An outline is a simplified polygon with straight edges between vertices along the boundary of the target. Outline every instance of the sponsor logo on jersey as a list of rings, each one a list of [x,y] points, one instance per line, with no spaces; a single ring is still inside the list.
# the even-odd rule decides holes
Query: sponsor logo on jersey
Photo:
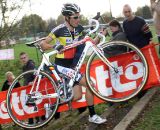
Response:
[[[66,38],[66,42],[67,44],[72,43],[72,39],[70,38]]]

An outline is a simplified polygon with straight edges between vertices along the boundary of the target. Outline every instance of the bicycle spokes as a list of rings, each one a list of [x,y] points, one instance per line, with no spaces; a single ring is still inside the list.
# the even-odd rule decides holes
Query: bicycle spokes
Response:
[[[118,43],[108,43],[102,47],[104,51],[104,55],[110,63],[111,63],[112,67],[109,66],[102,61],[100,57],[93,54],[92,54],[88,62],[86,72],[87,70],[86,75],[89,86],[94,93],[103,100],[115,102],[124,101],[129,99],[135,96],[143,87],[147,79],[148,75],[148,68],[147,63],[143,55],[137,48],[132,45],[128,43],[120,42],[116,42]],[[114,48],[121,49],[119,50],[114,51],[109,51],[111,48],[111,50]],[[92,79],[95,83],[96,81],[95,86],[93,86],[91,81]]]
[[[9,103],[7,105],[9,112],[9,114],[14,121],[16,123],[22,127],[27,128],[36,128],[40,127],[44,125],[51,120],[55,113],[57,109],[59,101],[59,97],[56,84],[52,78],[46,73],[44,72],[40,72],[39,74],[41,78],[40,82],[36,76],[35,75],[35,79],[33,78],[29,85],[24,86],[22,85],[25,79],[21,77],[24,77],[30,74],[30,75],[34,75],[35,74],[36,70],[32,70],[21,74],[14,82],[19,82],[22,86],[16,89],[14,85],[9,89],[9,94],[7,95],[7,99]],[[29,121],[32,120],[32,123]]]

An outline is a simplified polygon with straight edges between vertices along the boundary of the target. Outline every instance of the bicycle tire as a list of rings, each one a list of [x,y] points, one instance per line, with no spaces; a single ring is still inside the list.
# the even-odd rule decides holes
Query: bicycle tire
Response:
[[[7,96],[7,107],[8,113],[11,118],[15,123],[21,127],[31,129],[35,128],[39,128],[47,124],[53,117],[57,110],[59,101],[59,97],[58,96],[53,99],[53,98],[38,98],[33,100],[33,98],[30,99],[28,93],[30,90],[32,85],[33,85],[36,86],[38,80],[36,74],[37,70],[29,70],[19,75],[13,82],[8,91]],[[57,93],[57,87],[56,83],[52,77],[50,75],[43,71],[40,71],[39,75],[43,76],[42,77],[40,81],[40,86],[39,91],[32,93],[34,97],[34,95],[51,94],[54,92]],[[29,86],[23,86],[19,88],[15,88],[15,84],[18,82],[22,85],[25,81],[25,76],[27,76],[28,75],[34,75],[34,77],[31,85]],[[12,110],[13,105],[14,107],[19,107],[17,111],[20,110],[19,112],[16,112],[16,109]],[[15,99],[15,94],[20,95],[19,98],[16,95],[16,100],[12,100]],[[34,114],[34,116],[30,117],[29,114],[30,113]],[[28,117],[24,117],[24,115],[28,115]],[[18,90],[16,92],[16,89],[20,89]],[[30,121],[34,120],[33,121],[33,122]],[[35,80],[35,85],[34,83]],[[23,89],[23,93],[22,91]],[[38,119],[39,117],[39,121]]]
[[[105,68],[106,73],[105,74],[109,77],[100,83],[93,79],[90,72],[92,68],[90,67],[94,65],[94,61],[102,61],[104,63],[94,52],[91,55],[87,63],[86,70],[86,79],[89,87],[94,94],[101,99],[105,101],[114,102],[122,102],[128,100],[132,98],[140,92],[143,88],[147,80],[148,76],[148,65],[146,60],[144,56],[140,50],[135,46],[132,44],[126,42],[118,41],[112,41],[114,42],[109,42],[102,45],[101,45],[100,49],[103,50],[103,53],[112,64],[116,63],[117,68],[118,72],[116,72],[105,65],[104,65],[103,69]],[[139,70],[141,71],[135,70],[135,65],[131,66],[127,66],[126,68],[122,68],[120,67],[126,64],[126,63],[121,61],[118,59],[114,62],[113,58],[116,57],[123,57],[124,54],[128,54],[129,56],[129,52],[134,54],[133,55],[130,60],[134,60],[135,63],[141,65],[139,66],[143,68]],[[119,83],[123,80],[121,80],[123,77],[131,79],[135,79],[130,83],[134,83],[137,85],[135,89],[135,86],[133,92],[129,92],[131,88],[125,88]],[[98,72],[97,77],[104,77],[101,72]],[[97,86],[106,87],[107,85],[108,89],[104,88],[97,89]],[[116,93],[115,88],[119,93],[115,96],[113,96],[113,93]],[[122,87],[121,86],[128,91],[123,92],[120,87]],[[118,94],[125,94],[122,96],[118,96]],[[120,49],[116,51],[112,49]],[[130,59],[126,59],[126,62],[129,60]],[[105,84],[109,84],[110,82],[110,86]],[[120,65],[119,62],[122,62]],[[128,74],[131,73],[131,76]],[[133,86],[129,85],[133,88]],[[140,76],[139,77],[139,78],[136,77]],[[136,71],[138,72],[133,72]],[[135,73],[137,74],[132,74]]]

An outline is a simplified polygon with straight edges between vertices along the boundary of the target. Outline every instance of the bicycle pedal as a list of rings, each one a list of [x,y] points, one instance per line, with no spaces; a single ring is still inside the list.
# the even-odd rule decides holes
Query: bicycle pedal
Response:
[[[36,106],[36,103],[32,102],[26,102],[26,105],[29,106]]]
[[[26,101],[26,105],[29,106],[36,106],[35,100],[30,98]]]
[[[38,107],[36,106],[34,106],[34,111],[38,111]]]

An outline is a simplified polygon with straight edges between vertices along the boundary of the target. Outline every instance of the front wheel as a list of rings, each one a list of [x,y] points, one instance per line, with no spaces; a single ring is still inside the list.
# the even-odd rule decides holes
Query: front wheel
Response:
[[[55,113],[57,109],[59,101],[59,98],[57,92],[57,87],[56,83],[51,76],[46,73],[42,71],[40,71],[37,75],[37,70],[31,70],[23,73],[18,76],[13,82],[8,91],[7,96],[7,107],[8,113],[12,120],[18,125],[24,128],[38,128],[43,126],[49,122],[51,120]],[[17,86],[18,83],[21,86]]]
[[[103,100],[113,102],[120,102],[125,101],[130,99],[139,93],[143,88],[147,80],[148,74],[148,66],[145,58],[141,51],[138,48],[131,44],[126,42],[116,41],[112,41],[114,42],[109,42],[104,44],[100,47],[101,53],[104,56],[100,56],[104,59],[107,58],[110,63],[111,63],[112,67],[107,67],[109,66],[105,63],[104,63],[102,59],[94,53],[91,55],[87,63],[86,72],[86,77],[89,88],[93,91],[93,93]]]

